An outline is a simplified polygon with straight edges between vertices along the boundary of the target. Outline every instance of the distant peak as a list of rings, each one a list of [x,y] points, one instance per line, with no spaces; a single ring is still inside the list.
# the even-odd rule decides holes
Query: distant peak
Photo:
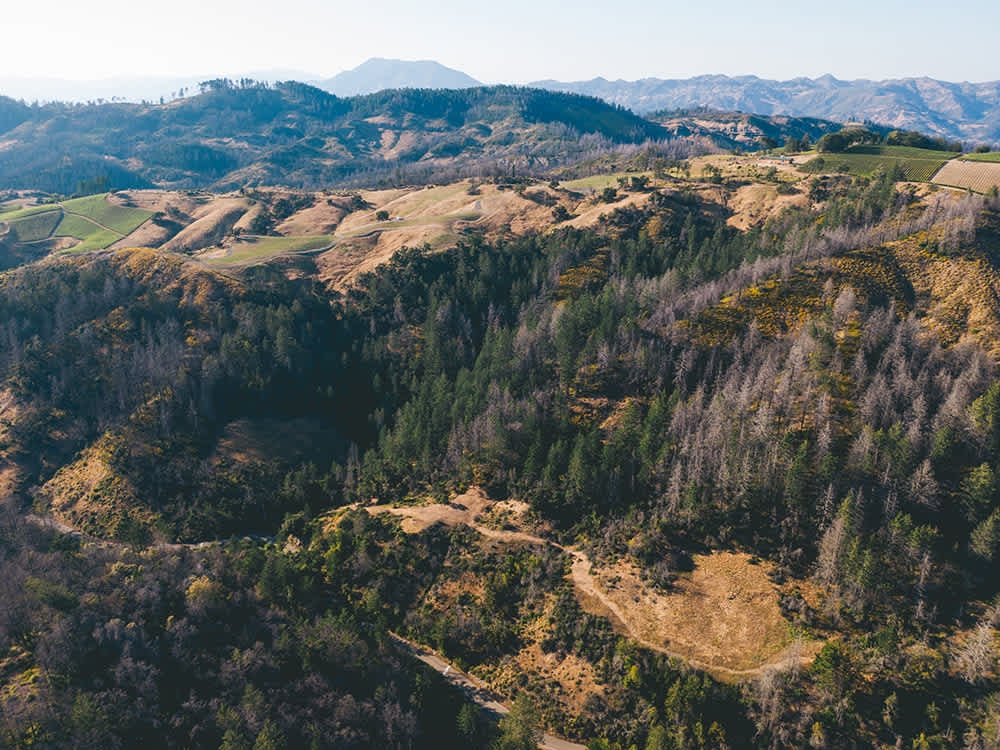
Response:
[[[353,69],[343,72],[327,80],[318,82],[319,86],[339,96],[352,96],[366,94],[386,89],[403,88],[456,89],[475,87],[481,85],[479,81],[460,71],[449,68],[433,60],[410,61],[377,57],[372,57]]]

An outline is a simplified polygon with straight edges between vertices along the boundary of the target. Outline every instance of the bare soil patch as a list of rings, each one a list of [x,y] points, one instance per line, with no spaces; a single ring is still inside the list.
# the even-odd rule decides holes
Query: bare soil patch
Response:
[[[644,582],[637,567],[627,561],[586,573],[587,560],[578,558],[574,563],[574,581],[592,603],[596,599],[641,642],[668,650],[709,671],[752,670],[772,661],[792,644],[789,627],[778,606],[779,590],[767,577],[768,567],[765,563],[752,564],[750,556],[744,553],[719,552],[706,555],[694,555],[695,569],[680,578],[674,590],[669,592],[656,590]]]
[[[464,494],[456,496],[450,503],[398,507],[382,505],[369,506],[365,509],[372,515],[387,513],[401,517],[403,530],[407,533],[418,533],[437,523],[451,526],[464,524],[474,528],[488,538],[504,541],[546,545],[550,542],[521,530],[529,521],[528,517],[529,508],[525,503],[513,500],[491,501],[479,487],[472,487]]]
[[[739,187],[726,203],[733,214],[727,221],[729,225],[743,231],[762,224],[791,207],[808,205],[808,198],[804,192],[791,195],[778,195],[777,185],[755,183]]]
[[[642,579],[640,569],[628,561],[595,569],[589,557],[579,549],[558,545],[524,529],[518,519],[531,519],[523,504],[504,505],[490,500],[480,489],[474,487],[448,504],[392,507],[375,505],[365,508],[371,514],[389,513],[401,517],[404,532],[417,533],[436,523],[468,525],[487,538],[500,542],[557,546],[571,556],[571,578],[583,610],[610,619],[617,629],[643,646],[682,659],[720,679],[742,679],[755,676],[766,668],[788,668],[810,663],[822,644],[799,642],[793,636],[779,606],[780,589],[768,578],[769,566],[744,553],[722,552],[694,556],[695,567],[691,573],[681,576],[672,591],[656,590]],[[485,523],[506,511],[502,528],[492,528]]]

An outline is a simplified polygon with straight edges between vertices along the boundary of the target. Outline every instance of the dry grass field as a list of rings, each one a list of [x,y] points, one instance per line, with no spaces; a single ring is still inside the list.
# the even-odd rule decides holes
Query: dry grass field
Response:
[[[962,159],[957,159],[949,162],[936,173],[932,181],[937,184],[972,190],[981,193],[985,193],[996,187],[1000,187],[1000,162],[974,161]]]
[[[769,565],[753,562],[749,554],[718,551],[708,555],[694,555],[694,571],[680,576],[674,590],[667,592],[655,589],[645,582],[637,566],[625,561],[606,567],[595,567],[591,573],[596,590],[584,580],[578,586],[584,607],[596,614],[610,614],[627,633],[649,647],[666,650],[723,679],[755,673],[762,665],[782,661],[796,645],[778,605],[780,590],[768,577]]]

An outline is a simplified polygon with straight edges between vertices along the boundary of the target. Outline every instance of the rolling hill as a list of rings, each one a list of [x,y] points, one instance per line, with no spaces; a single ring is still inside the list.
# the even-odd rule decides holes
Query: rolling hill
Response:
[[[837,153],[745,153],[788,138],[819,140],[838,126],[822,121],[698,111],[643,118],[588,97],[500,87],[453,91],[395,90],[345,100],[299,83],[268,86],[214,81],[198,96],[164,105],[15,107],[0,156],[1,175],[92,188],[78,199],[8,189],[0,197],[0,321],[0,745],[13,747],[286,748],[603,748],[781,750],[806,747],[988,750],[1000,724],[1000,252],[1000,199],[924,182],[952,153],[845,137]],[[378,189],[330,189],[330,184],[476,171],[476,179]],[[685,158],[670,149],[677,141],[742,151]],[[560,181],[554,166],[608,171]],[[323,190],[257,186],[294,180]],[[214,194],[187,185],[235,186]]]
[[[505,178],[539,176],[610,153],[653,145],[667,158],[680,158],[720,149],[756,150],[796,139],[814,141],[841,126],[829,121],[779,116],[755,116],[702,109],[656,114],[646,119],[591,97],[512,87],[491,87],[457,90],[395,89],[344,99],[301,83],[266,84],[222,81],[205,82],[200,94],[161,105],[112,103],[93,105],[52,104],[28,107],[9,99],[0,103],[0,188],[41,190],[64,195],[99,191],[106,188],[233,189],[249,186],[280,185],[310,189],[341,186],[388,186],[452,181],[458,177]]]
[[[670,170],[611,204],[599,189],[580,203],[599,214],[592,224],[557,221],[518,233],[463,234],[439,250],[403,249],[340,289],[322,282],[319,259],[237,268],[169,247],[60,254],[0,274],[0,545],[3,743],[17,747],[43,734],[51,746],[65,746],[83,731],[110,747],[161,735],[157,747],[261,745],[277,736],[296,747],[325,732],[340,740],[319,746],[491,747],[516,721],[598,747],[956,747],[994,736],[1000,680],[995,643],[999,559],[1000,351],[1000,203],[930,185],[897,185],[886,172],[808,176],[776,157],[713,155]],[[467,185],[362,194],[391,215],[379,220],[348,195],[234,194],[215,198],[175,192],[160,221],[260,209],[310,232],[433,219],[514,193],[497,185],[470,196]],[[439,712],[430,695],[445,683],[392,654],[402,640],[477,679],[474,701],[505,703],[514,718],[494,726],[459,693]],[[92,198],[64,201],[61,209],[126,232],[158,197],[130,190],[131,207]],[[7,223],[33,237],[50,229],[52,208],[24,207]],[[547,183],[525,186],[523,204],[567,200],[578,191]],[[766,210],[751,223],[733,221],[751,198]],[[436,740],[425,721],[441,713],[439,731],[465,737]]]
[[[128,189],[147,186],[224,189],[261,184],[314,188],[357,183],[418,183],[458,176],[516,175],[566,163],[608,146],[664,139],[668,134],[660,127],[625,110],[588,97],[509,87],[478,88],[459,91],[393,90],[346,100],[298,82],[272,85],[215,81],[204,84],[202,94],[166,104],[45,105],[23,109],[12,103],[0,153],[0,187],[40,189],[63,194],[81,192],[81,182]]]
[[[827,120],[805,117],[791,117],[779,115],[759,115],[702,108],[684,110],[656,112],[648,115],[648,119],[661,125],[675,137],[700,137],[709,139],[718,147],[727,150],[737,149],[754,150],[782,145],[790,139],[816,143],[824,134],[839,131],[843,125]]]

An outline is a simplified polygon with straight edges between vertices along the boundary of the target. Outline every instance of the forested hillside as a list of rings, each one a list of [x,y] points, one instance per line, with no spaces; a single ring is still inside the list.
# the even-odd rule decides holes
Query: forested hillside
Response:
[[[655,124],[593,98],[505,86],[460,90],[398,90],[345,99],[295,81],[271,86],[250,81],[215,80],[203,84],[201,94],[166,104],[50,104],[27,107],[9,100],[0,103],[0,130],[5,144],[0,153],[0,187],[43,190],[63,194],[77,193],[80,183],[102,178],[108,187],[121,189],[147,186],[228,189],[250,185],[284,185],[313,189],[330,185],[387,182],[407,184],[469,176],[534,172],[621,144],[663,139],[667,133]]]
[[[697,111],[644,117],[588,96],[506,86],[454,90],[398,89],[344,99],[295,81],[271,85],[248,81],[205,81],[200,94],[163,104],[98,103],[28,105],[0,98],[0,189],[45,191],[62,195],[144,187],[228,190],[252,186],[282,185],[312,190],[334,186],[398,186],[450,181],[463,177],[506,179],[546,175],[554,169],[622,151],[655,148],[674,159],[726,148],[760,149],[818,138],[840,127],[829,121]]]
[[[146,249],[53,257],[0,275],[1,479],[12,497],[0,534],[5,607],[0,618],[0,738],[16,746],[258,747],[527,747],[539,726],[598,748],[997,747],[1000,703],[994,627],[1000,618],[995,566],[1000,546],[1000,390],[996,369],[1000,348],[1000,207],[994,199],[907,187],[879,174],[817,179],[808,199],[745,231],[730,225],[727,203],[681,183],[608,213],[598,227],[488,240],[471,234],[443,252],[405,250],[340,294],[318,282],[307,261],[222,275],[184,258]],[[783,620],[783,643],[803,654],[738,670],[699,670],[671,657],[674,644],[642,644],[577,586],[582,559],[599,582],[636,573],[653,597],[689,592],[693,567],[722,553],[767,573]],[[487,681],[516,707],[498,727],[393,651],[389,630],[426,644]],[[451,512],[469,510],[457,496],[472,487],[523,511],[468,523],[410,525],[370,507],[452,502]]]

